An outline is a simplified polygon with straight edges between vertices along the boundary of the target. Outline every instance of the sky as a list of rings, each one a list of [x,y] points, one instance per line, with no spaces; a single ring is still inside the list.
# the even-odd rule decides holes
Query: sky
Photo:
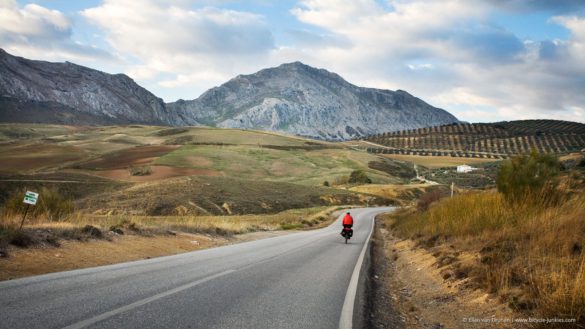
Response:
[[[194,99],[208,89],[219,85],[240,74],[251,74],[265,68],[296,61],[337,73],[353,84],[364,87],[406,91],[469,122],[487,122],[524,119],[555,119],[585,122],[585,0],[287,0],[278,1],[258,0],[241,1],[231,0],[0,0],[0,47],[12,54],[28,58],[58,62],[68,61],[112,73],[125,73],[151,92],[169,102],[179,99]]]

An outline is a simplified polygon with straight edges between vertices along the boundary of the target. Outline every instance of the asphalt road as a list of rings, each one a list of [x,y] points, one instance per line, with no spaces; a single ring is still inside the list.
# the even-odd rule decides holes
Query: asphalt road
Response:
[[[371,231],[374,214],[391,210],[391,208],[352,209],[355,220],[353,238],[347,246],[339,233],[341,229],[340,219],[327,228],[171,256],[88,269],[57,273],[10,281],[0,282],[0,328],[272,328],[338,328],[345,302],[345,314],[351,311],[352,292],[350,282],[360,255]]]

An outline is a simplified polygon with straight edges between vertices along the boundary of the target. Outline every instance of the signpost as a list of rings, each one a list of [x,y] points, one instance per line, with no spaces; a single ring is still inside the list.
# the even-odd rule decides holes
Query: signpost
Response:
[[[25,220],[27,213],[29,209],[30,205],[36,205],[38,198],[39,194],[34,192],[28,191],[27,191],[24,198],[23,202],[27,204],[26,208],[19,230],[21,230]]]

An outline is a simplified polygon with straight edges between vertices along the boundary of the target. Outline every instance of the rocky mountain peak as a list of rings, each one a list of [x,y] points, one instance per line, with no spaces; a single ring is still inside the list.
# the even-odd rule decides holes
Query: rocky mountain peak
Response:
[[[358,137],[382,131],[419,128],[434,125],[458,122],[456,118],[444,110],[433,107],[404,91],[392,91],[358,87],[348,82],[337,74],[309,66],[300,62],[285,63],[277,67],[264,69],[254,74],[237,76],[221,86],[212,88],[197,99],[190,101],[183,101],[167,104],[171,110],[181,114],[181,117],[190,119],[200,123],[211,124],[221,127],[271,130],[321,139],[338,140]]]
[[[175,124],[168,115],[164,102],[137,84],[125,74],[112,75],[69,62],[59,63],[31,60],[20,57],[13,56],[2,50],[0,54],[0,93],[2,104],[0,111],[0,121],[43,122],[77,124],[116,123]]]
[[[38,122],[80,124],[103,124],[136,123],[179,126],[184,125],[206,125],[233,128],[268,130],[328,140],[340,140],[374,134],[384,131],[411,129],[459,122],[456,118],[447,112],[432,106],[404,91],[393,91],[358,87],[346,81],[338,74],[297,62],[287,63],[246,75],[239,75],[220,86],[209,89],[195,100],[181,100],[167,104],[137,84],[125,74],[109,74],[71,63],[54,63],[30,60],[10,55],[0,48],[0,122]]]

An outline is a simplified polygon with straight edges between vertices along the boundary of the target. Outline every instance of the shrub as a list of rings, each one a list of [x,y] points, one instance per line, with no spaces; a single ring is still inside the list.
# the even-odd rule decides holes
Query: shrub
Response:
[[[498,191],[502,193],[508,201],[517,202],[541,199],[545,196],[549,199],[544,201],[551,201],[555,194],[554,192],[558,184],[558,177],[560,170],[560,163],[557,157],[547,154],[540,154],[534,151],[529,155],[520,156],[504,161],[497,175],[497,185]]]
[[[22,231],[15,231],[11,238],[10,242],[11,244],[19,247],[24,248],[31,246],[34,242],[34,241],[31,236],[26,233]]]
[[[431,191],[427,192],[420,197],[417,203],[417,209],[420,211],[425,211],[429,208],[432,203],[440,200],[443,196],[443,195],[440,190],[436,189]]]
[[[150,166],[133,166],[129,168],[129,171],[130,175],[135,176],[146,176],[151,174],[152,172],[152,170]]]
[[[349,177],[347,176],[337,176],[334,181],[334,185],[343,185],[348,183],[349,179]]]
[[[102,238],[103,236],[103,235],[100,229],[91,225],[87,225],[83,227],[81,231],[86,234],[93,237],[98,238]]]
[[[110,229],[110,231],[115,233],[119,235],[124,235],[124,231],[118,226],[111,226]]]
[[[27,214],[33,217],[46,216],[49,221],[60,220],[73,212],[74,208],[72,201],[62,196],[57,189],[42,187],[39,193],[39,198],[37,204],[34,206],[30,206]],[[27,206],[27,205],[22,202],[26,191],[22,190],[14,193],[7,199],[4,205],[4,215],[23,214]]]
[[[365,172],[361,170],[354,170],[350,175],[348,182],[349,183],[351,184],[356,183],[368,184],[372,183],[371,179],[367,176]]]
[[[167,129],[156,132],[155,135],[158,136],[162,137],[166,136],[170,136],[184,133],[189,131],[189,129],[187,128],[169,128],[171,129]]]
[[[330,183],[328,181],[324,181],[323,184],[323,186],[328,187],[330,186]]]

